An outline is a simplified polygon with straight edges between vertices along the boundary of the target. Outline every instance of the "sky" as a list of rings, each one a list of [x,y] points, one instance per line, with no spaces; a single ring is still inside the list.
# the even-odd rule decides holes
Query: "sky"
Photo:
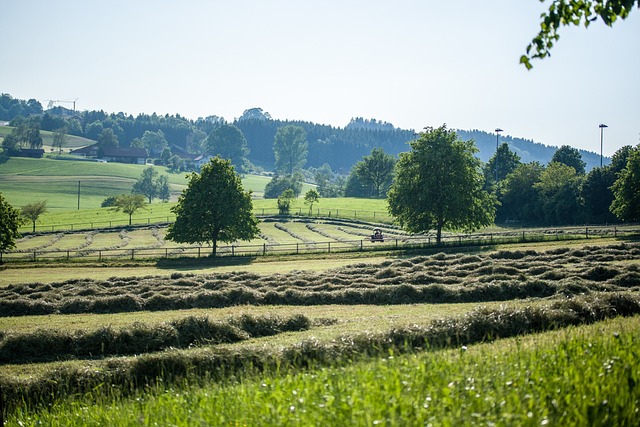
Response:
[[[249,108],[260,107],[275,119],[304,120],[343,128],[354,116],[390,122],[396,127],[415,130],[447,124],[448,128],[492,132],[499,127],[505,134],[555,146],[565,145],[600,153],[600,124],[605,123],[603,154],[609,156],[622,146],[640,144],[640,9],[610,28],[597,21],[588,28],[563,28],[550,58],[534,61],[532,71],[519,64],[519,58],[539,29],[540,15],[550,3],[536,0],[462,0],[454,1],[420,0],[331,0],[315,1],[293,0],[114,0],[108,1],[67,0],[2,0],[0,7],[0,91],[19,99],[38,99],[46,109],[48,100],[77,100],[76,109],[133,114],[177,114],[192,119],[215,115],[231,121]]]

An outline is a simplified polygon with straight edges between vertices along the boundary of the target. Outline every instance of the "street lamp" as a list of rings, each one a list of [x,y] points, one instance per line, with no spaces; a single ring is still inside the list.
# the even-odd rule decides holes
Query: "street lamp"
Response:
[[[499,133],[503,131],[500,127],[495,129],[496,137],[496,148],[495,167],[495,178],[496,184],[498,181],[498,151],[499,137]]]
[[[602,167],[603,163],[603,129],[609,127],[605,124],[600,124],[599,126],[601,133],[601,150],[600,163],[600,167]]]

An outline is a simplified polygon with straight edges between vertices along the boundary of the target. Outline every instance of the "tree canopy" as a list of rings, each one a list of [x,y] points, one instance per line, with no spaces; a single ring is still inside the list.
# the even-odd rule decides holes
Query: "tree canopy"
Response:
[[[145,197],[141,194],[133,194],[129,195],[123,195],[117,196],[111,205],[113,210],[117,212],[121,211],[129,215],[129,225],[133,224],[132,223],[132,216],[137,210],[145,208],[146,204],[145,201]]]
[[[580,152],[575,148],[567,145],[563,145],[555,152],[550,162],[556,162],[561,163],[568,166],[573,167],[577,174],[582,175],[585,173],[585,163],[582,159]]]
[[[453,130],[449,130],[444,125],[438,128],[428,128],[419,134],[418,139],[410,142],[411,148],[410,152],[400,154],[400,158],[396,166],[396,175],[388,195],[389,212],[410,232],[425,232],[435,228],[437,233],[437,242],[440,243],[443,229],[471,231],[491,224],[495,216],[495,198],[482,189],[483,177],[480,171],[480,161],[473,155],[477,150],[472,141],[461,141]]]
[[[20,236],[18,229],[23,221],[19,211],[6,201],[1,192],[0,195],[0,253],[4,253],[5,251],[13,249],[15,246],[15,242]]]
[[[382,148],[374,148],[369,156],[364,156],[362,160],[354,165],[350,173],[345,190],[345,196],[350,197],[385,197],[388,190],[391,185],[393,178],[394,167],[396,162],[394,156],[385,153]]]
[[[640,7],[640,0],[553,0],[548,10],[541,15],[540,31],[526,48],[526,54],[521,56],[520,61],[528,69],[532,69],[531,60],[535,58],[541,59],[550,56],[550,52],[553,46],[560,38],[559,31],[562,26],[581,26],[587,27],[599,18],[608,26],[612,26],[619,18],[626,19],[634,6]]]
[[[275,167],[277,172],[286,175],[290,175],[299,170],[305,165],[307,158],[307,153],[308,145],[305,131],[302,127],[293,125],[289,125],[278,128],[274,138],[273,148],[275,157]]]
[[[231,162],[240,173],[246,172],[246,157],[249,153],[247,146],[247,142],[241,130],[236,125],[224,123],[217,127],[207,138],[206,143],[209,152],[213,155],[218,155],[223,158],[231,160]]]
[[[25,205],[21,209],[21,215],[25,218],[31,221],[33,226],[33,232],[35,232],[36,224],[37,219],[43,214],[47,211],[47,200],[43,201],[40,201]]]
[[[165,175],[160,176],[158,171],[153,166],[149,166],[143,170],[141,176],[132,188],[132,193],[144,195],[148,199],[148,203],[151,203],[153,199],[157,197],[164,201],[168,201],[170,196],[170,190],[167,176]]]
[[[507,143],[502,143],[494,154],[484,166],[485,188],[504,180],[508,174],[514,171],[521,163],[520,158],[517,154],[510,150]]]
[[[630,151],[626,166],[620,173],[612,188],[614,196],[613,202],[611,206],[611,210],[619,219],[629,222],[636,222],[640,221],[640,144]]]
[[[229,161],[217,156],[203,166],[200,173],[190,173],[188,187],[180,195],[177,205],[171,209],[176,215],[176,221],[169,227],[166,238],[179,243],[207,243],[212,245],[212,256],[215,256],[218,242],[233,242],[237,240],[249,240],[259,235],[258,221],[253,214],[252,207],[251,192],[243,190],[241,179]]]

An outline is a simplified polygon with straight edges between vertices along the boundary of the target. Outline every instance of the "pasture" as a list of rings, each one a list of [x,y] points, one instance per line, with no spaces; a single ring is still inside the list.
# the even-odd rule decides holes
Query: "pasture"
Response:
[[[592,245],[557,246],[460,254],[440,253],[375,261],[352,259],[350,265],[322,270],[298,270],[259,274],[247,266],[207,273],[184,271],[163,275],[93,278],[6,284],[0,291],[1,310],[0,374],[8,400],[7,425],[44,423],[133,425],[142,417],[150,423],[188,425],[200,422],[221,426],[234,419],[249,425],[281,425],[293,418],[300,424],[367,425],[378,419],[392,426],[407,420],[450,420],[452,424],[465,424],[466,417],[483,424],[506,418],[515,422],[578,424],[612,421],[630,426],[637,421],[638,387],[620,388],[621,381],[636,376],[624,366],[636,366],[639,361],[637,315],[640,311],[640,244],[594,241]],[[525,396],[554,395],[558,404]],[[236,405],[247,405],[255,410],[238,412]],[[583,369],[605,377],[583,376]],[[622,315],[636,318],[602,321]],[[579,400],[583,393],[598,399]],[[602,360],[613,361],[608,369]],[[596,322],[593,327],[575,327]],[[554,331],[532,336],[528,333]]]
[[[320,199],[310,219],[302,200],[296,200],[290,218],[274,217],[276,200],[254,199],[254,212],[262,217],[259,237],[250,242],[237,242],[275,255],[208,258],[206,249],[164,241],[165,227],[153,223],[171,222],[170,203],[154,203],[133,218],[140,227],[104,228],[125,223],[125,215],[87,205],[74,211],[74,181],[87,184],[87,202],[100,204],[107,190],[126,194],[145,166],[52,160],[12,159],[0,165],[0,190],[11,201],[27,196],[50,200],[52,208],[37,225],[40,233],[26,233],[0,270],[0,421],[10,426],[62,425],[341,425],[640,425],[640,351],[640,245],[636,228],[582,228],[579,240],[568,230],[535,230],[543,242],[498,243],[493,233],[511,233],[518,242],[525,231],[491,228],[479,233],[486,243],[463,248],[455,245],[392,251],[396,244],[416,239],[429,242],[430,235],[410,236],[389,223],[384,200]],[[268,177],[247,176],[244,185],[260,196]],[[373,224],[384,228],[385,245],[368,241]],[[169,175],[175,191],[187,185],[183,176]],[[223,256],[239,249],[230,245],[219,249]],[[322,252],[293,255],[321,247]],[[96,193],[88,195],[92,179]]]

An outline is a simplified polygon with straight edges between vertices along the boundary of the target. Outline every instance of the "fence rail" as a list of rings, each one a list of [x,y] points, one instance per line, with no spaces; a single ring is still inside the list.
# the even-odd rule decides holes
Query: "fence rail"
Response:
[[[121,219],[74,223],[68,224],[36,224],[35,228],[35,232],[48,232],[71,231],[92,230],[119,227],[169,224],[175,221],[175,215],[167,215],[163,216],[142,218],[133,218],[130,225],[129,220],[124,218]],[[353,219],[360,220],[378,222],[391,222],[392,218],[388,212],[344,209],[314,209],[310,214],[307,208],[298,208],[292,210],[291,215],[300,217],[319,218]],[[254,214],[259,217],[264,217],[278,215],[279,213],[277,208],[259,208],[254,210]],[[34,232],[33,225],[25,225],[19,228],[19,232],[24,233],[29,233]]]
[[[283,244],[264,243],[259,245],[235,245],[217,246],[217,256],[263,256],[275,254],[300,254],[387,250],[402,250],[420,248],[493,245],[497,244],[584,239],[603,237],[620,237],[640,234],[640,226],[621,227],[617,226],[595,226],[591,227],[523,230],[492,233],[484,233],[444,235],[439,245],[434,236],[426,235],[386,239],[382,242],[373,242],[368,239],[352,240],[337,240]],[[159,247],[82,250],[40,250],[0,253],[0,262],[60,260],[82,259],[98,261],[120,259],[154,259],[188,257],[198,258],[209,256],[212,250],[211,246],[186,246],[166,247]]]

